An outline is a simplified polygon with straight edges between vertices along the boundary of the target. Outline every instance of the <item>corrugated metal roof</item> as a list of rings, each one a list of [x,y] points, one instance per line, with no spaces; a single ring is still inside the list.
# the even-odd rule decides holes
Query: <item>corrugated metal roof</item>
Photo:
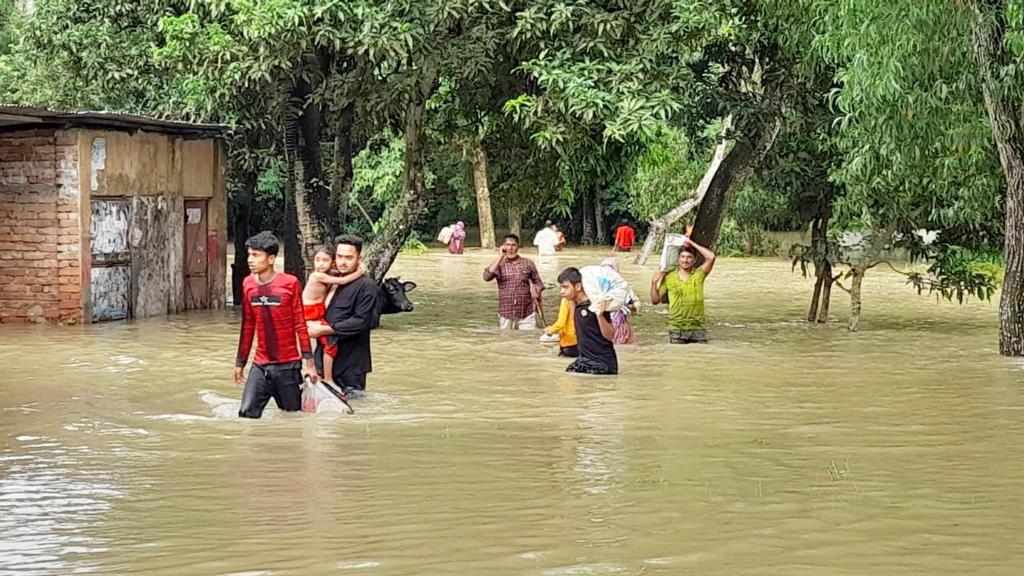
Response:
[[[230,128],[225,125],[192,123],[161,119],[143,116],[102,111],[58,111],[41,108],[4,105],[0,105],[0,129],[24,127],[28,128],[34,125],[50,125],[57,124],[73,127],[90,127],[153,131],[173,134],[212,137],[222,135]]]

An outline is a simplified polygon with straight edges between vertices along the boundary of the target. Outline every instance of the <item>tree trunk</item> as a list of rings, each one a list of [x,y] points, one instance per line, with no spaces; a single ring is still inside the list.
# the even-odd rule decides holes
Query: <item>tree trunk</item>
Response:
[[[355,121],[354,114],[355,103],[351,102],[340,111],[334,143],[334,170],[331,193],[331,213],[336,215],[335,231],[343,232],[348,223],[350,197],[354,173],[352,168],[353,148],[353,133]]]
[[[248,171],[242,175],[241,193],[231,199],[233,216],[232,226],[235,252],[232,267],[232,301],[234,306],[242,305],[242,282],[250,274],[247,262],[247,250],[245,246],[246,241],[252,234],[250,218],[254,192],[258,177],[256,172]]]
[[[1007,185],[1004,239],[1005,273],[1000,304],[1000,324],[999,343],[1000,353],[1009,356],[1024,356],[1024,121],[1021,116],[1021,103],[1005,85],[1002,70],[1010,63],[1011,57],[1005,49],[1005,1],[972,0],[970,4],[974,13],[973,30],[976,57],[979,65],[985,103]]]
[[[828,268],[828,276],[823,276],[823,283],[822,294],[820,300],[820,307],[817,322],[822,324],[827,323],[830,309],[830,300],[831,292],[835,279],[831,275],[831,266],[829,263]]]
[[[759,130],[748,138],[738,141],[722,163],[721,169],[717,171],[707,192],[700,204],[697,214],[692,235],[695,241],[713,250],[716,244],[724,214],[732,195],[741,188],[774,143],[781,126],[781,118],[776,118],[771,122],[761,126]]]
[[[851,305],[849,323],[849,330],[856,333],[859,329],[861,312],[862,296],[862,282],[865,270],[862,266],[853,266],[851,269],[852,275],[850,293],[850,301]]]
[[[606,228],[602,201],[601,200],[601,191],[597,190],[594,194],[594,212],[596,232],[596,240],[599,245],[604,245],[608,244],[608,236]]]
[[[816,275],[816,279],[812,294],[812,298],[806,319],[808,323],[812,323],[816,322],[818,312],[820,295],[823,291],[823,278],[820,274]]]
[[[832,274],[832,267],[828,257],[827,229],[829,216],[827,215],[814,219],[811,224],[812,236],[811,241],[812,251],[815,257],[814,261],[816,281],[811,304],[807,317],[807,322],[827,323],[830,304],[831,287],[834,281]]]
[[[398,202],[391,210],[386,221],[372,241],[364,254],[370,277],[377,281],[382,281],[412,232],[415,224],[426,203],[424,137],[424,110],[436,76],[436,71],[425,70],[419,82],[417,93],[410,96],[410,100],[406,107],[404,132],[405,150],[402,186],[402,194]]]
[[[582,231],[581,244],[587,245],[591,245],[595,243],[595,221],[594,198],[595,192],[592,188],[588,187],[585,191],[582,198],[583,206],[583,227]]]
[[[521,238],[522,234],[521,214],[520,210],[516,208],[512,208],[509,212],[509,222],[510,232]]]
[[[479,221],[481,247],[485,249],[493,249],[495,245],[495,235],[488,179],[488,165],[486,153],[480,140],[474,138],[473,143],[472,157],[474,185],[476,195]]]
[[[330,207],[330,189],[325,185],[320,145],[323,115],[320,106],[308,100],[315,87],[306,81],[301,80],[293,87],[291,97],[301,109],[298,118],[286,120],[285,148],[286,164],[290,173],[296,212],[296,221],[302,264],[301,270],[308,272],[312,270],[312,254],[314,246],[329,241],[332,217]]]
[[[307,170],[307,164],[298,152],[303,147],[301,132],[295,122],[289,122],[286,135],[285,153],[295,213],[295,219],[298,248],[297,254],[300,259],[297,269],[289,263],[289,270],[298,270],[306,272],[312,271],[312,257],[313,247],[326,241],[328,234],[326,229],[315,214],[313,197],[316,193],[310,189],[318,186],[317,181],[310,182]]]
[[[684,200],[676,207],[666,214],[650,221],[648,233],[642,248],[636,257],[635,264],[644,265],[653,252],[660,246],[669,227],[690,211],[700,205],[721,165],[725,156],[728,135],[732,124],[732,118],[730,115],[726,121],[721,138],[715,150],[708,169],[702,178],[695,192]]]
[[[284,270],[303,281],[305,269],[304,264],[301,237],[299,231],[294,187],[290,185],[285,188],[284,207],[285,212],[283,225],[285,237],[281,238],[283,254],[285,258]]]

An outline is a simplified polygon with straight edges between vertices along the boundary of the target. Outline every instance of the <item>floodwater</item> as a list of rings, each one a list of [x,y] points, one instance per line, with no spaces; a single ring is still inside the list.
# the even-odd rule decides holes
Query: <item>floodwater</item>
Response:
[[[394,270],[418,284],[416,313],[386,317],[374,337],[376,368],[368,395],[355,401],[356,415],[291,415],[270,410],[263,421],[233,419],[240,392],[230,381],[239,317],[233,312],[203,313],[136,322],[62,328],[0,326],[0,575],[120,574],[241,576],[498,574],[556,576],[611,574],[779,575],[1020,574],[1024,571],[1024,366],[996,353],[996,303],[954,305],[916,294],[895,273],[872,269],[866,280],[863,332],[845,332],[845,294],[837,292],[830,328],[801,323],[811,284],[782,261],[722,259],[707,284],[712,344],[676,348],[665,343],[665,309],[647,308],[637,320],[640,345],[621,348],[619,377],[576,377],[531,333],[496,333],[496,289],[479,278],[489,255],[475,250],[461,257],[437,253],[402,257]],[[550,283],[561,265],[595,262],[605,253],[573,252],[540,267]],[[643,293],[651,271],[629,265],[624,272]],[[547,317],[553,320],[556,300],[547,298]]]

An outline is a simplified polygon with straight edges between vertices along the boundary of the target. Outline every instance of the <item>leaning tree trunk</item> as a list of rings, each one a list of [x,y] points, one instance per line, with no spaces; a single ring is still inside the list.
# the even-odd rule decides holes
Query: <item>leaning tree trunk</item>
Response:
[[[773,145],[781,126],[781,118],[776,117],[773,121],[761,126],[759,130],[749,138],[739,141],[724,160],[698,210],[692,234],[694,241],[713,250],[717,241],[725,211],[729,201],[736,191],[740,189]]]
[[[231,198],[233,220],[231,224],[233,233],[235,253],[232,265],[232,300],[234,306],[242,305],[242,286],[244,279],[250,274],[247,262],[247,249],[245,245],[248,238],[252,235],[251,224],[251,207],[258,178],[257,172],[247,170],[241,177],[241,190],[239,194]]]
[[[583,224],[581,243],[585,245],[591,245],[595,243],[595,221],[594,200],[595,191],[588,187],[584,192],[582,200],[583,206],[583,216],[582,220]]]
[[[642,248],[636,258],[635,263],[643,265],[662,242],[669,227],[690,211],[700,205],[717,173],[725,155],[727,140],[732,123],[732,118],[730,115],[726,121],[721,138],[715,150],[708,169],[703,177],[694,193],[665,215],[650,220],[648,233]]]
[[[596,230],[596,240],[599,245],[603,245],[608,244],[608,237],[605,222],[603,207],[601,200],[601,193],[599,190],[594,192],[594,214]]]
[[[1024,356],[1024,123],[1020,101],[1005,84],[1003,71],[1012,61],[1005,47],[1005,20],[1006,2],[993,0],[972,0],[970,4],[974,13],[973,25],[975,52],[980,70],[985,103],[1007,185],[1004,239],[1005,273],[1000,304],[1000,323],[999,346],[1001,354],[1009,356]]]
[[[381,282],[412,232],[415,224],[426,203],[424,137],[424,113],[426,101],[429,96],[436,75],[434,72],[424,71],[416,94],[412,95],[406,107],[404,132],[405,150],[402,186],[402,194],[397,203],[391,210],[386,221],[365,252],[364,256],[370,277]]]
[[[509,210],[509,221],[510,233],[514,234],[517,236],[521,237],[522,233],[522,218],[521,211],[515,207]]]
[[[355,123],[354,112],[355,105],[354,101],[346,105],[339,113],[338,123],[334,143],[334,171],[332,180],[330,210],[336,219],[336,230],[340,232],[344,230],[348,223],[349,207],[354,173],[352,168],[353,148],[353,132]]]
[[[493,249],[495,245],[495,234],[488,179],[488,163],[486,153],[480,140],[475,138],[472,143],[472,153],[473,175],[478,211],[481,247],[485,249]]]

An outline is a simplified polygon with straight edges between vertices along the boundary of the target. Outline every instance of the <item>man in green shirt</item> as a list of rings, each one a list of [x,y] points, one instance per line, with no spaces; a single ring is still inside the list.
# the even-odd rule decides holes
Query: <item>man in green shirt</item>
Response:
[[[667,300],[669,307],[669,319],[670,343],[683,344],[707,341],[703,286],[705,278],[712,270],[715,260],[715,254],[710,250],[688,239],[680,251],[677,262],[678,267],[670,272],[663,270],[656,273],[652,279],[650,293],[652,304],[656,305]],[[697,253],[705,259],[701,267],[695,267]]]

